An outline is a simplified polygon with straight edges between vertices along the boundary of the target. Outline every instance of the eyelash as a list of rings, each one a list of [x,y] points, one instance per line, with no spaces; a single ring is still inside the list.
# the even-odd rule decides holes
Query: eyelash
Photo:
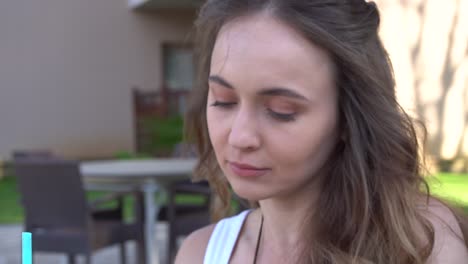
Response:
[[[269,115],[275,119],[286,122],[294,121],[296,118],[296,113],[290,114],[285,114],[276,112],[270,109],[267,109]],[[215,107],[220,107],[226,109],[228,109],[232,107],[238,103],[229,102],[225,102],[215,101],[215,102],[210,105],[210,106]]]
[[[216,101],[210,105],[213,107],[216,107],[229,108],[235,105],[237,103],[230,102],[226,102]]]

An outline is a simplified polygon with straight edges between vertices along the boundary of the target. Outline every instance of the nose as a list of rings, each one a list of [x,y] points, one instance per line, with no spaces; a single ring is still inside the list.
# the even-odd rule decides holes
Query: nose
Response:
[[[232,147],[242,150],[253,150],[259,148],[261,143],[260,137],[258,129],[258,123],[255,119],[255,114],[240,108],[235,117],[234,117],[229,135],[228,142]]]

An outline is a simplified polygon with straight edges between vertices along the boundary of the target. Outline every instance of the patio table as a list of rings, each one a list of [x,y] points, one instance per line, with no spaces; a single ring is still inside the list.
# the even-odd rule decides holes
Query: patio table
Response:
[[[157,263],[155,252],[156,248],[154,237],[155,237],[155,231],[156,217],[160,207],[155,200],[155,194],[165,192],[170,183],[183,179],[187,179],[192,173],[197,161],[196,159],[177,159],[172,158],[168,159],[121,160],[88,161],[80,163],[80,169],[86,189],[91,190],[124,191],[139,190],[144,193],[145,229],[145,234],[146,264],[153,264]]]

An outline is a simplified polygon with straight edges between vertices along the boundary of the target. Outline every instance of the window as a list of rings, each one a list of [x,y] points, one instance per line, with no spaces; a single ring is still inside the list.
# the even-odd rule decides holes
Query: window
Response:
[[[193,85],[194,79],[194,59],[193,50],[190,45],[172,44],[163,45],[164,60],[163,64],[164,78],[164,88],[167,95],[168,110],[170,115],[177,114],[181,115],[185,112],[187,96]]]

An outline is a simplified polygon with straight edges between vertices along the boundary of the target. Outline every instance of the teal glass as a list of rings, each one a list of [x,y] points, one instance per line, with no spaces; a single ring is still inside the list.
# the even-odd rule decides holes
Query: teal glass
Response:
[[[32,234],[28,232],[23,232],[22,235],[22,264],[32,264]]]

